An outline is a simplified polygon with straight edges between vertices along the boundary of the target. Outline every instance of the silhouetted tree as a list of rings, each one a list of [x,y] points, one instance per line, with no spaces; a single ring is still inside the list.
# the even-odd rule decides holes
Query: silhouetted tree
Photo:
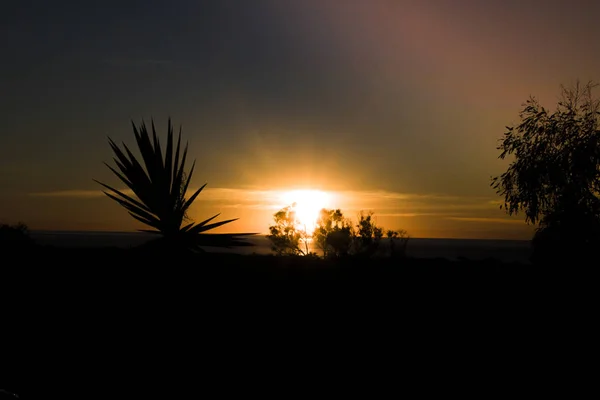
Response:
[[[285,207],[277,212],[273,216],[275,224],[269,227],[270,235],[267,236],[272,244],[272,250],[278,255],[309,255],[308,244],[308,240],[310,236],[306,231],[298,228],[299,224],[296,214],[295,207],[295,203],[290,206]]]
[[[315,230],[311,233],[299,228],[294,205],[285,207],[274,214],[275,224],[269,227],[270,233],[268,237],[272,244],[272,250],[278,255],[317,255],[309,251],[308,243],[311,237],[316,247],[322,250],[324,258],[341,258],[350,256],[369,257],[376,255],[404,256],[408,240],[408,236],[405,230],[395,231],[391,230],[387,231],[390,247],[388,248],[382,247],[383,228],[377,226],[373,217],[373,212],[365,213],[361,212],[355,229],[351,220],[345,217],[340,209],[322,209],[316,223]]]
[[[389,247],[382,247],[383,229],[376,225],[373,212],[366,213],[361,212],[358,217],[358,223],[355,230],[350,219],[345,218],[341,210],[331,210],[323,209],[318,220],[313,239],[318,247],[322,249],[324,257],[341,257],[351,255],[366,257],[370,257],[376,254],[382,255],[386,254],[393,257],[405,257],[406,249],[409,238],[405,230],[394,231],[389,229],[386,233]]]
[[[594,247],[600,243],[600,132],[599,127],[600,101],[591,94],[596,84],[590,82],[583,87],[578,83],[572,88],[561,87],[561,97],[555,111],[551,113],[532,96],[524,105],[520,115],[520,123],[515,126],[509,126],[498,148],[501,152],[500,158],[515,157],[506,172],[500,176],[492,178],[492,186],[504,199],[504,207],[509,214],[524,212],[526,222],[539,225],[533,241],[534,251],[534,260],[542,262],[564,256],[580,256],[587,257],[596,251]]]
[[[373,218],[373,212],[365,213],[361,211],[359,215],[355,240],[354,250],[356,255],[369,257],[374,255],[378,251],[383,235],[383,229],[377,226]]]
[[[340,209],[332,210],[322,209],[319,216],[313,236],[316,246],[322,250],[324,258],[348,256],[351,252],[354,236],[353,228],[351,222],[345,218]]]

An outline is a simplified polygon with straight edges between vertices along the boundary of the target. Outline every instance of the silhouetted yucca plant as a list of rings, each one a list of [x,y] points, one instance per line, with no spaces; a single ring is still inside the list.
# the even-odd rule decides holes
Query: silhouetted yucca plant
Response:
[[[187,247],[208,246],[224,247],[250,245],[239,237],[248,234],[203,234],[205,232],[236,220],[232,219],[211,223],[219,214],[199,223],[189,222],[182,226],[188,220],[186,212],[205,186],[200,187],[189,199],[184,198],[194,171],[195,160],[189,172],[184,171],[188,147],[187,142],[181,155],[181,127],[175,147],[173,137],[173,127],[169,118],[167,140],[164,158],[154,124],[152,120],[152,140],[143,121],[138,128],[132,120],[133,129],[144,166],[139,162],[126,145],[122,144],[124,151],[120,149],[109,136],[108,141],[116,157],[113,157],[119,171],[105,163],[110,170],[128,187],[132,190],[137,198],[130,196],[115,188],[96,180],[95,181],[107,189],[104,193],[125,208],[132,217],[155,229],[141,231],[161,234],[171,243]]]

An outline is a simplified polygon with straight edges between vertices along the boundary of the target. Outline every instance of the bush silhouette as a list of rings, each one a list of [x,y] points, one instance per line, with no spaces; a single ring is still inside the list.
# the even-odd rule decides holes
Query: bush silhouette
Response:
[[[391,230],[386,231],[386,236],[389,242],[389,253],[390,257],[395,258],[402,258],[406,257],[406,251],[408,243],[410,238],[408,234],[405,230],[399,230],[397,231]]]
[[[3,253],[24,251],[32,248],[35,244],[33,240],[30,236],[28,227],[23,223],[18,223],[14,225],[4,224],[0,224],[0,249]]]

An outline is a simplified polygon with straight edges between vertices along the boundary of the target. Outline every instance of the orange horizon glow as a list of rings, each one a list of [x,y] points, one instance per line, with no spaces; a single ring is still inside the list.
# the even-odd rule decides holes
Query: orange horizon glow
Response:
[[[438,193],[423,194],[380,190],[336,190],[324,184],[307,185],[262,187],[218,187],[206,188],[192,205],[188,215],[197,223],[220,213],[218,220],[231,219],[237,220],[216,229],[213,233],[239,233],[250,232],[267,235],[275,213],[295,202],[301,223],[306,225],[306,231],[312,231],[321,208],[341,209],[345,216],[355,222],[360,211],[374,211],[377,225],[386,229],[407,230],[411,237],[448,238],[530,239],[535,228],[526,224],[520,216],[508,216],[498,208],[499,200],[496,196],[483,197],[446,195]],[[23,198],[19,204],[33,204],[22,209],[29,213],[29,218],[20,217],[19,213],[14,213],[12,219],[2,219],[2,222],[15,223],[22,219],[33,230],[95,231],[130,232],[147,228],[130,217],[123,208],[109,199],[99,190],[87,190],[74,189],[44,192],[34,192]],[[305,226],[297,226],[303,230]]]

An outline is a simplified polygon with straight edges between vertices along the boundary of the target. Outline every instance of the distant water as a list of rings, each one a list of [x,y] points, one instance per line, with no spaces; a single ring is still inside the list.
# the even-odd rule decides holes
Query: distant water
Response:
[[[531,252],[529,241],[509,240],[453,239],[441,239],[411,238],[407,248],[408,256],[422,258],[440,258],[457,259],[461,257],[473,260],[492,258],[507,262],[514,261],[528,263]],[[62,247],[88,247],[92,248],[103,247],[114,247],[125,248],[138,246],[156,237],[156,235],[140,232],[45,231],[32,231],[31,236],[38,244]],[[258,235],[248,239],[256,246],[230,249],[206,249],[218,251],[234,252],[242,254],[272,254],[269,241],[266,236]]]

